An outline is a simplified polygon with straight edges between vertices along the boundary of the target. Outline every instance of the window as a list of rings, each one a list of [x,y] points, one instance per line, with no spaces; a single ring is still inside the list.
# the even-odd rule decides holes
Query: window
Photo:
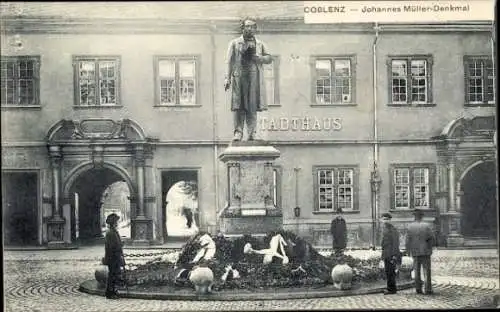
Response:
[[[424,165],[413,165],[409,166],[401,165],[392,167],[392,209],[398,210],[411,209],[427,209],[431,208],[430,200],[432,195],[430,193],[433,170],[430,166]]]
[[[156,105],[163,106],[170,106],[179,105],[181,106],[196,105],[198,100],[197,95],[198,90],[197,83],[197,72],[198,70],[197,57],[187,57],[156,57],[155,65],[156,71],[156,81],[157,86],[156,91]]]
[[[354,103],[354,72],[353,67],[354,61],[354,57],[314,57],[314,70],[315,84],[313,87],[313,102],[319,105],[323,105],[350,104]]]
[[[36,106],[40,105],[39,100],[39,86],[40,82],[39,78],[40,62],[39,57],[33,56],[1,56],[1,106]]]
[[[493,65],[491,58],[485,57],[477,57],[465,56],[465,77],[466,81],[465,84],[466,88],[465,92],[466,98],[466,104],[475,105],[494,104],[494,97],[495,77]]]
[[[120,82],[119,73],[120,62],[119,57],[74,57],[76,94],[76,106],[82,107],[95,106],[115,106],[119,105],[119,80]]]
[[[422,104],[432,104],[431,71],[432,59],[428,56],[413,56],[411,57],[391,57],[389,62],[390,78],[390,100],[391,104],[401,105]]]
[[[279,106],[279,57],[273,55],[273,59],[272,63],[263,65],[264,73],[264,80],[266,91],[266,101],[269,106],[273,106],[274,105]]]
[[[356,171],[354,168],[336,167],[331,167],[327,168],[321,167],[314,170],[315,188],[315,203],[314,212],[333,212],[340,208],[345,211],[356,210],[356,206],[354,192]]]

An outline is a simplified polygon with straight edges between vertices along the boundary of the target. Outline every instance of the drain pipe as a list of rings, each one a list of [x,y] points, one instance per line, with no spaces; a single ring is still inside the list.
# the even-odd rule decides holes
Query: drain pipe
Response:
[[[379,34],[379,27],[376,21],[374,25],[375,36],[372,47],[373,67],[373,137],[373,168],[371,174],[371,180],[370,180],[372,195],[372,245],[373,249],[377,245],[376,232],[377,234],[379,209],[378,204],[378,197],[380,180],[378,172],[378,153],[379,155],[378,147],[378,129],[377,124],[378,120],[377,103],[377,46]]]
[[[377,45],[379,36],[379,32],[380,26],[379,28],[377,21],[374,26],[375,34],[375,38],[373,44],[373,106],[374,110],[373,117],[374,145],[373,156],[375,166],[378,166],[378,156],[379,152],[378,139],[378,122],[377,99],[377,68]]]
[[[218,147],[218,127],[216,105],[216,92],[218,85],[217,81],[216,64],[216,50],[215,35],[217,28],[215,23],[211,20],[210,31],[211,57],[211,63],[212,81],[211,86],[212,90],[211,95],[212,108],[213,128],[213,143],[214,149],[213,153],[214,183],[214,189],[215,221],[215,231],[218,231],[219,227],[219,219],[217,216],[219,208],[219,183],[218,179],[219,175]]]
[[[491,25],[492,27],[490,39],[491,47],[491,55],[493,75],[494,79],[496,79],[495,65],[496,48],[495,50],[496,37],[495,20],[493,20]],[[500,251],[500,217],[497,216],[497,255]],[[498,160],[497,141],[497,137],[498,127],[494,134],[493,141],[494,146],[495,150],[495,160]],[[498,178],[496,180],[496,198],[497,204],[499,199],[499,187]],[[493,98],[496,107],[496,88],[493,88]],[[498,165],[497,161],[495,161],[495,165],[497,177],[498,177]],[[498,121],[497,114],[494,114],[495,121],[496,125]],[[496,8],[496,3],[495,6]]]

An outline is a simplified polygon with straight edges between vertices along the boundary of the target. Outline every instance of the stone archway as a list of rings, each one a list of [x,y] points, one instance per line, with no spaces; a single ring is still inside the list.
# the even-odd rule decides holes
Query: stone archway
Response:
[[[66,219],[65,240],[93,241],[102,237],[103,207],[102,197],[105,191],[113,184],[117,182],[124,182],[127,186],[129,194],[136,194],[135,188],[129,173],[119,165],[105,161],[101,166],[96,167],[90,162],[84,162],[71,170],[63,184],[63,214]],[[128,206],[131,211],[134,207],[132,204]]]
[[[153,156],[153,151],[157,140],[146,136],[144,130],[135,121],[128,119],[115,120],[104,118],[89,118],[81,120],[61,120],[51,127],[46,138],[51,163],[52,185],[52,211],[51,216],[47,221],[47,230],[49,246],[57,247],[71,242],[71,226],[69,208],[71,204],[70,194],[75,182],[81,177],[92,173],[104,180],[115,181],[124,181],[128,186],[130,193],[131,236],[134,243],[148,244],[153,239],[152,218],[155,197],[154,195],[153,175],[151,163]],[[90,196],[98,196],[101,191],[105,184],[96,186],[94,190],[85,193]]]
[[[479,174],[477,170],[483,167],[485,163],[493,163],[496,156],[495,140],[494,136],[496,131],[495,116],[477,116],[469,118],[460,117],[448,123],[438,136],[432,137],[437,141],[438,171],[438,180],[443,182],[438,183],[438,190],[435,201],[439,204],[440,219],[442,232],[446,237],[448,246],[461,246],[468,243],[464,240],[463,234],[474,235],[472,228],[479,227],[480,220],[468,222],[469,214],[475,201],[481,196],[491,198],[491,191],[486,196],[480,188],[481,182],[474,178],[475,174]],[[494,184],[496,183],[496,166],[488,169],[493,176]],[[496,202],[496,191],[493,191],[493,197]],[[466,209],[465,214],[462,208]],[[478,196],[474,201],[474,196]]]
[[[461,234],[466,238],[472,238],[495,239],[497,234],[497,211],[495,163],[492,161],[480,161],[473,164],[464,171],[459,181],[460,199],[460,210],[462,215],[461,222]]]

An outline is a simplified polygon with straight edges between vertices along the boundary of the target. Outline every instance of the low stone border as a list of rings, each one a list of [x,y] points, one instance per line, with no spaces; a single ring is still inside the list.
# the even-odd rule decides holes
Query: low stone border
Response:
[[[363,288],[351,290],[335,290],[331,289],[327,290],[316,289],[300,290],[300,288],[296,288],[291,291],[287,292],[282,288],[275,288],[281,290],[272,292],[263,290],[248,292],[224,291],[213,292],[211,295],[199,296],[193,292],[184,294],[180,293],[166,293],[139,291],[120,291],[120,297],[124,298],[158,300],[175,300],[198,301],[237,301],[260,300],[277,300],[321,298],[365,295],[379,293],[383,293],[386,288],[381,283],[371,288]],[[79,290],[89,294],[103,296],[105,295],[105,289],[99,288],[97,280],[88,280],[80,284]],[[398,290],[408,289],[414,287],[414,281],[398,281]]]

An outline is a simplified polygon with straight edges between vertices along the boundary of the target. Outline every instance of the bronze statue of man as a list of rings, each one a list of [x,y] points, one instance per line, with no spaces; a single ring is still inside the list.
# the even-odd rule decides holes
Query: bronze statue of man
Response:
[[[240,141],[243,136],[243,131],[245,120],[247,126],[248,140],[254,140],[257,120],[257,112],[267,110],[262,64],[268,64],[272,62],[272,58],[267,52],[264,43],[255,37],[257,26],[255,21],[251,19],[244,19],[241,24],[242,36],[234,39],[229,43],[226,62],[227,64],[224,87],[226,91],[231,87],[231,111],[233,112],[234,128],[234,134],[233,141]]]

